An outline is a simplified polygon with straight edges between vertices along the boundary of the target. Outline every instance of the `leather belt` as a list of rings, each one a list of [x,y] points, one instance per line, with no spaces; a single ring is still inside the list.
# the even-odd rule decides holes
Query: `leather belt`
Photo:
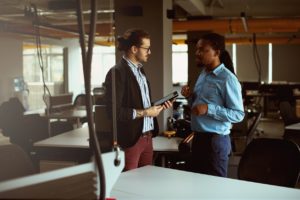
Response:
[[[148,131],[143,133],[142,133],[141,137],[152,137],[152,131]]]

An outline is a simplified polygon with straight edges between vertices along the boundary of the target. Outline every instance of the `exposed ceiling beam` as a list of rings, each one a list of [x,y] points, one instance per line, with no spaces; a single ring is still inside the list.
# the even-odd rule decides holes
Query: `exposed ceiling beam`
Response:
[[[190,31],[212,31],[222,33],[244,33],[244,30],[242,22],[240,19],[214,19],[210,20],[200,20],[178,21],[173,21],[173,33],[180,33]],[[300,28],[300,18],[269,18],[264,19],[247,19],[248,27],[248,33],[260,33],[281,32],[299,32]]]
[[[199,0],[175,0],[177,5],[178,5],[184,9],[187,12],[191,15],[194,16],[199,16],[206,15],[206,13],[205,6],[203,2]]]
[[[296,37],[295,38],[291,37],[259,37],[261,38],[256,38],[256,43],[259,44],[266,44],[270,43],[275,44],[300,44],[300,38]],[[252,45],[253,41],[252,37],[239,37],[235,38],[226,38],[226,44],[234,44],[232,43],[241,44],[247,44]],[[187,40],[183,39],[173,39],[173,44],[185,44]]]

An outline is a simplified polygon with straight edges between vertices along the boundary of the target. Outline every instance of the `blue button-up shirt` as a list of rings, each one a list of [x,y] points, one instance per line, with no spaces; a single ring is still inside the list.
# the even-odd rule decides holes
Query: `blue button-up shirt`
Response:
[[[214,71],[209,72],[205,70],[200,74],[194,88],[193,94],[190,100],[191,107],[195,106],[198,104],[208,104],[208,110],[206,115],[197,116],[192,114],[191,117],[191,126],[193,131],[202,132],[211,132],[226,135],[230,133],[231,123],[236,123],[241,121],[244,117],[244,110],[241,90],[241,86],[236,76],[232,73],[222,64],[213,70]]]
[[[126,61],[134,74],[139,85],[142,97],[143,106],[144,108],[148,108],[151,107],[150,97],[149,90],[146,77],[144,75],[140,70],[140,68],[143,66],[140,63],[136,65],[127,58],[124,55],[123,57]],[[154,124],[153,117],[144,117],[143,133],[154,129]],[[137,118],[136,117],[136,111],[137,110],[133,109],[133,119]]]

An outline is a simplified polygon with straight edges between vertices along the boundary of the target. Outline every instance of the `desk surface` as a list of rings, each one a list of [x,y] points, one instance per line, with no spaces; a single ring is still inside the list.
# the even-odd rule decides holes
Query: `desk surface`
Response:
[[[72,119],[83,118],[87,116],[87,114],[86,110],[80,109],[70,109],[72,110],[67,110],[60,112],[51,113],[47,115],[43,114],[42,116],[52,119]]]
[[[298,123],[286,126],[285,129],[290,130],[300,130],[300,122]]]
[[[119,199],[140,199],[138,200],[147,199],[158,199],[171,200],[178,199],[182,200],[187,199],[266,199],[299,199],[300,195],[300,190],[283,187],[269,185],[232,179],[206,175],[176,170],[152,166],[148,166],[121,173],[110,195]]]
[[[89,144],[88,140],[89,136],[88,130],[88,126],[85,126],[80,128],[69,131],[65,133],[54,136],[41,141],[35,142],[34,145],[36,147],[50,147],[83,148],[89,148]],[[153,138],[153,147],[154,151],[178,151],[178,146],[179,142],[183,139],[177,137],[169,138],[161,136],[156,136],[158,137]]]
[[[47,139],[36,142],[34,144],[35,147],[52,147],[81,148],[89,148],[89,144],[88,140],[89,136],[88,132],[88,128],[87,126],[83,126],[85,127],[78,128],[67,132],[62,134],[57,135],[53,137],[47,138]]]

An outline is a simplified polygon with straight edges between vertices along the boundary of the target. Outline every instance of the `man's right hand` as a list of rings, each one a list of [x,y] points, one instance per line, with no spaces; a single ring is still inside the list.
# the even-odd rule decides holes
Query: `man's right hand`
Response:
[[[145,110],[146,112],[146,116],[153,117],[154,117],[158,116],[163,109],[163,106],[159,105],[160,106],[154,106],[150,107]]]

